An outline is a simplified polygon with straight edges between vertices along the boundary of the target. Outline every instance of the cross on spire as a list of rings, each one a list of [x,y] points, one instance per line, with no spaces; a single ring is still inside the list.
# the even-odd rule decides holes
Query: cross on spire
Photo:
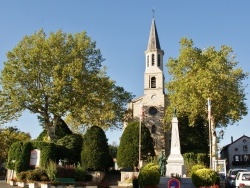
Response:
[[[155,9],[153,7],[152,12],[153,19],[155,16]]]

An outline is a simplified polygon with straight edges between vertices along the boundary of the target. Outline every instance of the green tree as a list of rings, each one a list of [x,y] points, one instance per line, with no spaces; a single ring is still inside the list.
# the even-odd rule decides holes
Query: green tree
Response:
[[[68,149],[69,153],[68,151],[67,159],[69,159],[69,161],[66,161],[70,164],[77,164],[81,162],[81,153],[83,141],[83,139],[81,135],[73,134],[69,135],[67,135],[58,140],[57,141],[57,145],[60,145]]]
[[[89,128],[84,136],[83,141],[83,145],[81,155],[81,165],[87,169],[96,170],[105,170],[109,167],[111,167],[110,161],[111,157],[109,152],[108,141],[104,132],[103,129],[97,126],[93,126]]]
[[[19,141],[28,141],[32,138],[31,137],[29,133],[25,133],[21,131],[15,127],[8,127],[1,129],[0,134],[0,164],[7,161],[8,152],[11,145],[16,142]]]
[[[44,119],[44,125],[50,140],[54,139],[55,128],[59,120],[69,114],[76,119],[76,121],[86,125],[98,123],[97,125],[107,127],[117,125],[125,110],[124,105],[132,98],[131,94],[127,92],[121,87],[116,86],[114,81],[110,80],[101,64],[104,60],[99,49],[96,48],[96,43],[92,41],[85,32],[73,34],[68,34],[64,33],[60,30],[54,33],[53,32],[47,37],[44,31],[40,30],[32,35],[24,37],[13,50],[7,53],[7,60],[1,73],[0,80],[2,87],[2,91],[0,91],[0,118],[2,123],[11,120],[20,116],[24,110],[28,110],[32,113],[37,114]]]
[[[193,126],[189,126],[188,119],[187,117],[180,117],[179,119],[178,117],[179,133],[180,138],[181,152],[182,154],[187,153],[193,152],[196,153],[203,153],[208,154],[209,149],[208,136],[208,128],[206,120],[205,120],[201,118],[197,118],[194,125]]]
[[[55,131],[54,140],[56,141],[64,137],[64,136],[71,135],[72,135],[72,132],[64,121],[65,120],[60,119],[57,124],[56,127]],[[36,141],[49,141],[47,136],[47,132],[45,127],[44,126],[44,121],[38,117],[38,118],[40,121],[40,123],[44,130],[42,131],[36,139]]]
[[[189,120],[189,125],[194,125],[197,118],[202,118],[206,120],[208,116],[208,112],[206,104],[209,97],[212,102],[211,122],[212,138],[212,155],[215,156],[216,146],[216,134],[215,129],[218,127],[225,127],[229,124],[233,124],[241,119],[245,115],[247,114],[247,107],[245,103],[246,97],[244,91],[245,87],[242,81],[247,78],[248,73],[244,73],[242,69],[236,67],[238,63],[235,59],[232,48],[224,45],[217,51],[213,46],[206,49],[202,50],[193,46],[193,41],[183,37],[180,42],[180,53],[178,58],[169,58],[167,65],[169,73],[172,77],[170,81],[166,85],[169,101],[170,103],[166,111],[166,118],[168,122],[171,121],[172,111],[175,107],[178,113],[178,117],[182,117],[187,116]]]
[[[120,144],[118,148],[117,155],[117,163],[119,167],[128,168],[133,168],[138,166],[139,154],[139,122],[130,122],[126,127],[121,137]],[[144,159],[150,154],[150,156],[155,156],[155,153],[153,144],[153,140],[150,133],[149,129],[143,124],[141,126],[141,154]]]

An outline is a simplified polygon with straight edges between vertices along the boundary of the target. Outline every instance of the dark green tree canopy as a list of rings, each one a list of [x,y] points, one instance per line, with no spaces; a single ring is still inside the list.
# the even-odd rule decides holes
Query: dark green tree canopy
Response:
[[[118,149],[117,154],[117,162],[119,167],[128,168],[133,168],[138,166],[139,154],[139,122],[130,122],[126,127],[122,135]],[[145,158],[150,154],[151,156],[155,156],[155,153],[153,144],[153,140],[151,136],[150,132],[147,127],[143,124],[141,126],[141,153],[143,158]]]
[[[108,141],[104,132],[103,129],[97,126],[93,126],[89,128],[84,136],[83,140],[83,144],[81,156],[81,165],[87,169],[94,170],[105,170],[109,167],[111,166],[110,161],[111,157],[109,152]]]

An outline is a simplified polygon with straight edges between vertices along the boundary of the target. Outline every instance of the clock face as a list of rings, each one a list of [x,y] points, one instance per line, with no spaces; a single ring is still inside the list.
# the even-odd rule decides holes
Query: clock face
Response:
[[[157,110],[155,107],[150,107],[148,111],[150,115],[156,115],[158,111]]]

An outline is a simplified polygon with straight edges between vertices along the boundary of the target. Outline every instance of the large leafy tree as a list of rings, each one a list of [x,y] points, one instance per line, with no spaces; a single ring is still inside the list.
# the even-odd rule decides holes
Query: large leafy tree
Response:
[[[117,162],[119,167],[128,168],[134,169],[133,168],[138,166],[139,156],[139,122],[130,122],[126,127],[121,137],[120,144],[118,148],[117,155]],[[141,128],[141,154],[144,159],[148,157],[148,155],[153,156],[155,156],[155,154],[153,142],[149,129],[142,123]]]
[[[4,64],[4,68],[0,77],[0,83],[2,86],[2,91],[0,91],[0,120],[4,122],[11,120],[20,116],[23,111],[27,110],[38,115],[43,118],[48,137],[53,140],[56,126],[58,121],[69,114],[77,119],[75,120],[86,125],[97,123],[100,126],[108,127],[117,125],[117,121],[121,119],[122,115],[125,110],[123,104],[127,103],[132,97],[130,93],[127,92],[121,87],[116,86],[114,81],[110,80],[101,64],[103,60],[100,50],[96,48],[96,43],[92,41],[85,32],[73,34],[68,34],[64,33],[60,30],[47,36],[42,29],[32,35],[24,37],[13,50],[7,53],[7,60]]]
[[[12,144],[18,141],[30,141],[31,137],[29,133],[26,133],[19,130],[18,128],[14,127],[5,127],[7,128],[2,128],[0,132],[0,164],[4,163],[2,162],[7,162],[7,158],[9,149]]]
[[[113,166],[112,162],[112,158],[109,151],[108,140],[103,129],[97,126],[92,126],[92,127],[88,129],[83,139],[83,143],[81,155],[81,163],[86,169],[95,170],[105,170],[109,167]]]
[[[230,124],[233,124],[238,121],[247,114],[247,107],[245,101],[246,99],[244,90],[245,88],[243,81],[249,75],[240,68],[236,68],[238,63],[235,59],[232,48],[228,46],[221,46],[219,50],[216,50],[213,46],[203,50],[195,47],[192,40],[183,37],[180,42],[180,53],[178,58],[170,58],[167,64],[168,70],[172,78],[166,85],[168,92],[168,96],[170,103],[166,111],[166,118],[168,122],[171,118],[172,110],[176,107],[179,117],[187,116],[189,120],[189,125],[194,125],[195,121],[199,118],[207,119],[208,115],[207,105],[207,99],[210,98],[212,102],[211,119],[212,154],[214,157],[216,150],[216,133],[215,129],[218,127],[225,127]]]

